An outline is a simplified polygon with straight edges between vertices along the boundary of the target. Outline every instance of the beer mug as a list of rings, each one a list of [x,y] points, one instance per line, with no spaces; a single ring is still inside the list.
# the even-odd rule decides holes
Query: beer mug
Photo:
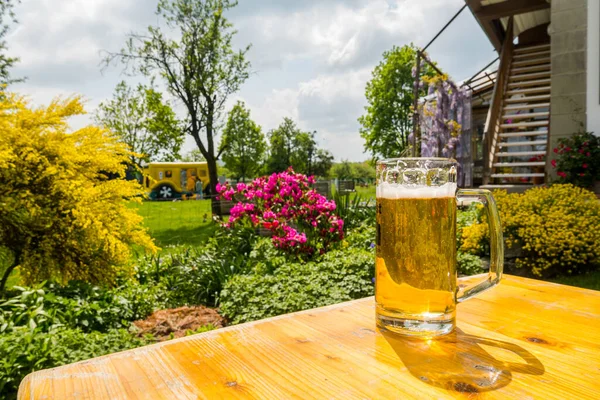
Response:
[[[498,212],[492,195],[488,190],[474,189],[457,189],[457,162],[451,159],[437,158],[397,158],[377,162],[376,213],[377,227],[375,292],[377,325],[381,328],[400,334],[426,338],[450,333],[455,328],[456,304],[498,284],[501,278],[503,266],[503,238]],[[463,288],[457,285],[456,232],[457,202],[474,201],[484,205],[490,230],[490,240],[491,256],[489,273],[483,281],[475,285]]]

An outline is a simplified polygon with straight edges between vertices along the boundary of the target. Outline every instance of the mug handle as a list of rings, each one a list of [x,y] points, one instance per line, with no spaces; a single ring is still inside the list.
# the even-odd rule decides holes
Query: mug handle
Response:
[[[490,191],[482,189],[459,189],[456,195],[457,202],[464,200],[474,200],[483,204],[486,210],[490,232],[490,247],[491,251],[489,272],[485,280],[474,285],[469,286],[465,288],[458,288],[456,296],[456,302],[462,302],[498,284],[501,278],[503,271],[504,251],[502,230],[499,215],[495,201]]]

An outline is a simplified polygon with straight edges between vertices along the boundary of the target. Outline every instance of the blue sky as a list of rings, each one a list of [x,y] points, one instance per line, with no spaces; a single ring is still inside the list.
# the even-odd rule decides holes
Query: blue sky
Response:
[[[412,42],[423,47],[464,3],[459,0],[241,0],[239,6],[230,12],[229,17],[239,32],[235,39],[235,46],[253,45],[249,55],[253,72],[250,78],[230,101],[228,108],[237,100],[245,100],[252,113],[252,117],[267,131],[276,127],[284,117],[291,117],[304,129],[318,132],[317,137],[320,145],[331,150],[337,160],[346,159],[357,161],[367,159],[357,121],[365,106],[364,87],[385,50]],[[45,104],[58,95],[82,94],[87,101],[87,108],[91,113],[101,101],[111,97],[114,88],[121,79],[135,80],[122,75],[120,66],[100,72],[100,50],[118,50],[123,46],[126,34],[132,31],[143,32],[148,25],[156,24],[155,0],[26,0],[15,8],[19,24],[12,29],[7,39],[10,53],[20,57],[21,61],[13,71],[14,76],[28,76],[27,82],[15,86],[14,90],[27,94],[35,104]],[[429,49],[430,56],[456,80],[466,79],[494,58],[496,54],[469,11],[465,11]],[[75,119],[72,124],[75,129],[91,122],[89,116]],[[194,143],[187,139],[185,150],[193,149]]]

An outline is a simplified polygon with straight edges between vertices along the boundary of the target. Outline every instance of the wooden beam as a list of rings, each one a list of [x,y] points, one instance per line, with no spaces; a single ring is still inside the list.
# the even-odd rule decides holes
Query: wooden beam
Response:
[[[477,21],[497,52],[500,53],[504,39],[505,33],[498,21],[486,20],[481,20],[477,15],[478,12],[483,9],[481,4],[481,0],[465,0],[469,8]]]
[[[482,7],[476,12],[476,17],[482,21],[489,21],[499,19],[504,17],[516,15],[550,8],[550,4],[545,0],[508,0],[500,3],[497,3]]]

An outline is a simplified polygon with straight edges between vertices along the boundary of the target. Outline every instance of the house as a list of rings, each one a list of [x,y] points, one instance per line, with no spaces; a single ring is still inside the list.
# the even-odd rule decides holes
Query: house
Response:
[[[487,101],[476,103],[478,97],[473,95],[473,139],[477,140],[477,127],[481,139],[480,154],[473,153],[475,168],[479,165],[481,173],[480,181],[483,187],[521,191],[533,186],[549,182],[555,173],[550,163],[558,140],[583,130],[600,133],[600,2],[596,0],[466,0],[467,5],[499,55],[499,63],[492,90],[487,92]],[[485,123],[480,117],[485,114]]]

